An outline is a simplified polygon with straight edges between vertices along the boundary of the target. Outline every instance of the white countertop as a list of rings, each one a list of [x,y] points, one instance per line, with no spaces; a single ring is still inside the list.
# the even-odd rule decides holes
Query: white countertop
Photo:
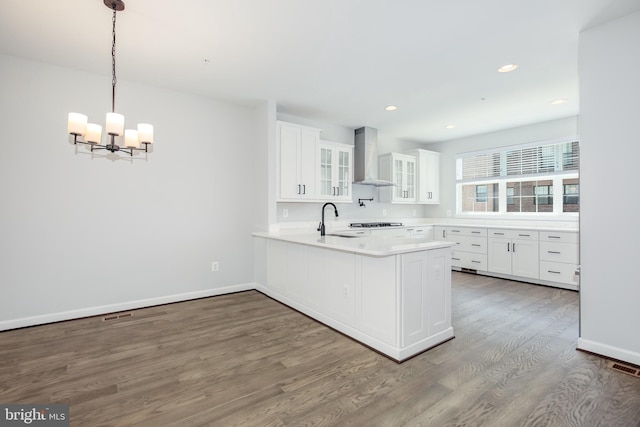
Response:
[[[322,236],[317,233],[312,234],[306,233],[302,234],[298,233],[284,232],[254,232],[252,236],[284,241],[318,247],[361,254],[371,256],[381,257],[405,253],[424,251],[441,248],[452,247],[456,243],[441,241],[429,241],[417,239],[396,237],[369,236],[359,237],[344,237],[328,235]]]

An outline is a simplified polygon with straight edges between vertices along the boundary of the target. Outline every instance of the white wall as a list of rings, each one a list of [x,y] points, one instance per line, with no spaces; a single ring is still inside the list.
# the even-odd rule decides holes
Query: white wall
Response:
[[[2,55],[0,59],[0,127],[2,131],[0,173],[0,329],[5,329],[192,297],[198,297],[250,287],[253,281],[253,243],[250,235],[258,218],[254,217],[258,180],[252,167],[247,167],[256,146],[265,142],[256,138],[256,123],[266,116],[252,107],[238,106],[192,95],[127,82],[120,77],[115,110],[124,114],[128,126],[134,127],[137,122],[154,123],[156,144],[147,160],[119,161],[91,157],[84,147],[73,147],[66,133],[67,114],[71,111],[83,112],[98,123],[104,123],[104,115],[110,108],[110,76],[95,75]],[[211,273],[211,261],[220,261],[220,272]]]
[[[426,149],[441,152],[440,175],[440,186],[441,196],[439,205],[430,206],[426,207],[426,216],[431,217],[446,217],[448,212],[455,216],[456,208],[456,155],[460,153],[532,142],[553,140],[578,136],[577,123],[577,117],[569,117],[567,118],[524,126],[438,143],[426,145]]]
[[[640,273],[636,264],[640,239],[640,228],[638,224],[638,206],[635,174],[640,153],[640,121],[638,117],[640,97],[640,56],[637,51],[640,40],[640,11],[581,33],[579,64],[581,104],[580,128],[581,142],[581,329],[580,348],[640,365],[640,334],[637,329],[640,324]]]

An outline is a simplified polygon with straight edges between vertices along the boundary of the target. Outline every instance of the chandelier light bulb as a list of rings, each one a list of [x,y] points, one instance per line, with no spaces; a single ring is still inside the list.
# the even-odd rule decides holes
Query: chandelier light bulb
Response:
[[[100,144],[102,140],[102,126],[94,123],[87,123],[86,128],[85,141],[91,144]]]
[[[72,113],[74,112],[68,114],[68,133],[73,135],[84,136],[86,132],[87,122],[88,119],[86,115],[78,113]]]

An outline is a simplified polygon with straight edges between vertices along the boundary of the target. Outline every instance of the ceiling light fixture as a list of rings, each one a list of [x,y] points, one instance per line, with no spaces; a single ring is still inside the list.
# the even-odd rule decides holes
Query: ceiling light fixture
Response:
[[[137,130],[129,129],[124,130],[124,116],[115,112],[115,97],[117,80],[116,75],[116,12],[124,10],[125,6],[123,0],[103,0],[104,5],[113,10],[112,25],[112,47],[111,51],[112,61],[112,99],[111,112],[106,114],[106,130],[109,140],[106,145],[102,145],[102,126],[92,123],[87,123],[87,116],[79,113],[69,113],[68,120],[68,133],[74,137],[74,144],[85,144],[91,146],[91,151],[105,149],[113,153],[120,151],[133,155],[134,151],[141,151],[148,152],[148,145],[153,143],[153,125],[142,123],[138,124]],[[117,145],[115,137],[124,136],[124,147]],[[144,143],[144,148],[139,147]]]
[[[518,68],[518,65],[516,64],[507,64],[500,67],[499,67],[497,71],[501,73],[505,73],[513,71]]]
[[[398,107],[394,105],[389,105],[385,107],[385,110],[388,111],[394,111],[398,109]]]
[[[568,102],[568,99],[564,98],[558,98],[560,99],[556,99],[550,102],[551,105],[560,105],[564,104]]]

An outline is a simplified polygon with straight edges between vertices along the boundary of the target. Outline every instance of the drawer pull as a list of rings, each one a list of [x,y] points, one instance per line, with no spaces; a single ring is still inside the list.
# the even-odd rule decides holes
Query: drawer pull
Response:
[[[451,229],[453,230],[449,230],[452,232],[458,233],[461,231],[459,230]]]
[[[478,244],[472,244],[471,246],[479,247],[482,245]]]
[[[495,232],[492,234],[497,235],[504,235],[504,233],[502,232]]]
[[[472,231],[472,234],[479,234],[482,232],[478,231]]]
[[[472,263],[481,263],[481,261],[473,260],[472,259]]]
[[[546,251],[550,254],[561,254],[561,252],[559,251]]]
[[[460,261],[460,258],[458,258],[452,257],[452,260]]]
[[[561,272],[557,271],[548,270],[549,273],[557,274],[561,274]]]
[[[532,235],[528,234],[519,234],[520,237],[529,237]]]
[[[548,235],[548,238],[553,239],[559,239],[562,237],[560,236]]]

